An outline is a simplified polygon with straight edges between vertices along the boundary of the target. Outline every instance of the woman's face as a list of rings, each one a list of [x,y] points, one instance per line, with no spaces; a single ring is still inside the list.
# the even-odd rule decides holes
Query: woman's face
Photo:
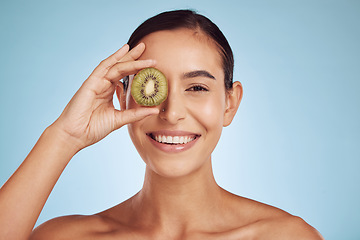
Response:
[[[196,33],[192,30],[186,29],[154,32],[141,40],[145,43],[146,48],[140,59],[156,59],[156,67],[165,75],[168,81],[168,97],[161,105],[157,106],[160,110],[160,114],[147,117],[142,120],[128,125],[128,130],[131,138],[140,155],[150,169],[160,175],[170,177],[175,177],[187,175],[199,169],[210,161],[210,156],[220,137],[224,121],[224,114],[227,103],[224,82],[224,75],[220,57],[216,45],[201,33]],[[140,108],[131,97],[129,87],[126,98],[126,109]],[[131,84],[133,76],[129,78]]]

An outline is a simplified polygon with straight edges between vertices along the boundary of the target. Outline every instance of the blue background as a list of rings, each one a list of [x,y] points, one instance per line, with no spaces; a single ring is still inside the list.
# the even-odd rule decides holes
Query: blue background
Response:
[[[0,132],[0,185],[7,180],[27,155],[44,129],[56,119],[72,96],[99,62],[115,51],[125,43],[132,32],[142,21],[162,11],[180,8],[194,8],[214,21],[226,35],[233,49],[235,57],[235,79],[242,82],[244,89],[243,101],[233,123],[225,129],[219,144],[213,155],[215,177],[221,186],[234,193],[276,206],[301,217],[320,231],[326,239],[360,239],[359,220],[360,204],[360,94],[360,1],[338,0],[310,0],[294,1],[282,0],[260,1],[256,0],[236,1],[144,1],[19,1],[1,0],[0,5]],[[91,214],[115,205],[136,193],[142,186],[144,165],[132,144],[125,126],[93,146],[82,151],[71,161],[52,193],[39,219],[38,224],[56,216],[68,214]]]

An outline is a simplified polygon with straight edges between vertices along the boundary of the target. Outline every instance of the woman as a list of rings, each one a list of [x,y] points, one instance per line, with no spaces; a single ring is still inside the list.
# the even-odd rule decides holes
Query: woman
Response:
[[[231,194],[217,185],[212,172],[211,155],[220,137],[222,128],[230,124],[239,106],[242,95],[242,85],[238,82],[232,82],[233,56],[227,41],[219,29],[208,19],[191,11],[179,10],[160,14],[144,22],[131,36],[129,42],[99,65],[84,83],[68,104],[59,118],[47,128],[23,163],[2,188],[0,193],[1,231],[0,239],[196,239],[322,239],[318,232],[299,218],[273,207]],[[144,185],[140,192],[128,200],[110,209],[91,216],[65,216],[48,221],[32,231],[39,214],[57,180],[72,157],[80,150],[100,140],[109,133],[127,124],[133,142],[146,165]],[[132,98],[129,90],[134,74],[147,67],[156,67],[166,75],[169,86],[167,99],[158,106],[150,108],[137,105]],[[121,111],[114,109],[112,99],[115,91],[120,103]]]

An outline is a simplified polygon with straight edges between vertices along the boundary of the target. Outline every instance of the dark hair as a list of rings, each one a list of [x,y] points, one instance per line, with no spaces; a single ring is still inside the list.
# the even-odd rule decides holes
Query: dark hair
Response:
[[[220,54],[222,58],[222,62],[224,73],[224,81],[226,90],[232,89],[233,76],[234,60],[231,48],[227,40],[219,28],[210,20],[204,16],[197,13],[191,10],[176,10],[161,13],[155,16],[150,18],[141,24],[131,35],[128,42],[130,49],[134,48],[145,36],[158,31],[167,30],[172,30],[182,28],[192,29],[201,31],[213,40],[219,49]],[[124,77],[124,84],[125,90],[128,86],[128,77]]]

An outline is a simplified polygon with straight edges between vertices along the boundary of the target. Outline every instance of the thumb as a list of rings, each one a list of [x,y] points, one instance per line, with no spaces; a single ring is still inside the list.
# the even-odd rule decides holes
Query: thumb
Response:
[[[147,116],[156,114],[160,113],[158,108],[146,108],[142,107],[140,108],[133,109],[122,111],[116,110],[115,115],[115,128],[114,130],[119,128],[125,125],[133,122],[138,121],[146,117]]]

